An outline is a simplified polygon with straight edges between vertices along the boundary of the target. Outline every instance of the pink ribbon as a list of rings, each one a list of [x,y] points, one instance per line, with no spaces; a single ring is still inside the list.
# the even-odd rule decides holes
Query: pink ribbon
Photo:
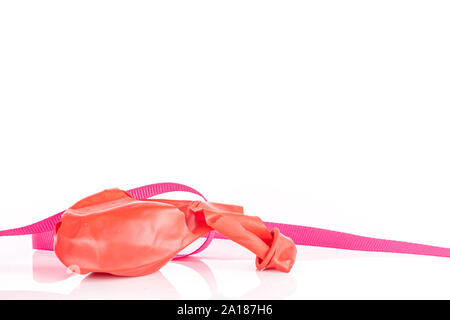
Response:
[[[276,227],[280,229],[281,233],[289,237],[298,245],[303,245],[363,251],[399,253],[447,257],[450,257],[450,248],[433,246],[400,241],[380,239],[323,229],[303,226],[268,222],[265,223],[269,230]],[[32,234],[33,248],[43,250],[53,250],[53,242],[54,230],[56,223],[60,221],[61,215],[65,212],[64,211],[33,224],[24,227],[0,231],[0,236],[27,235]],[[141,200],[165,193],[169,192],[180,191],[193,193],[199,195],[207,202],[206,198],[199,192],[192,188],[182,184],[172,183],[157,183],[129,190],[128,193],[136,199]],[[214,237],[224,239],[225,237],[218,233],[211,232],[206,235],[204,243],[197,249],[187,254],[178,255],[173,259],[177,259],[201,252],[208,247]]]

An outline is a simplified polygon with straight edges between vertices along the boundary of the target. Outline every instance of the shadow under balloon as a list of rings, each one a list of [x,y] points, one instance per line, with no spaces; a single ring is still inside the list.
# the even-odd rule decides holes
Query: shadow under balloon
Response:
[[[0,291],[0,299],[121,299],[183,299],[174,284],[159,271],[148,275],[137,277],[121,277],[100,273],[92,273],[84,277],[80,284],[68,294],[64,294],[34,291]],[[210,293],[208,299],[283,299],[295,292],[297,285],[296,281],[290,274],[273,271],[255,271],[259,281],[258,286],[239,296],[228,297],[221,294],[218,289],[217,281],[210,267],[200,259],[195,257],[186,257],[186,258],[170,262],[190,268],[202,277],[207,284]],[[33,256],[33,278],[37,283],[48,284],[62,282],[75,275],[61,264],[53,252],[43,251],[36,251]]]

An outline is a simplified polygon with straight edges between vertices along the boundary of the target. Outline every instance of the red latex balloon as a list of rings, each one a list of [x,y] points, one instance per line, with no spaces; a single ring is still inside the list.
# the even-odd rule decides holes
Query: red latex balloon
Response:
[[[276,227],[270,232],[259,217],[243,215],[243,208],[239,206],[197,201],[151,199],[147,200],[136,200],[124,191],[117,189],[110,189],[85,198],[66,210],[56,227],[55,244],[55,253],[64,265],[80,273],[101,272],[124,276],[136,276],[148,274],[157,271],[187,246],[210,231],[215,230],[250,250],[256,255],[256,269],[276,269],[288,273],[295,262],[296,248],[292,240],[283,236]]]

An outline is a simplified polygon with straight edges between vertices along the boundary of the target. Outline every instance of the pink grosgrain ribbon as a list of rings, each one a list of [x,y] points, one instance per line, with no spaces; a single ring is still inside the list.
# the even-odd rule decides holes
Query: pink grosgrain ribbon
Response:
[[[279,228],[284,235],[289,237],[298,245],[303,245],[363,251],[400,253],[446,257],[450,257],[450,248],[433,246],[400,241],[380,239],[323,229],[311,227],[278,223],[264,222],[268,229]],[[43,250],[53,250],[53,244],[54,230],[56,223],[60,221],[61,215],[65,212],[63,211],[57,214],[33,224],[24,227],[0,231],[0,236],[27,235],[32,234],[33,248]],[[130,195],[136,199],[141,200],[165,193],[169,192],[180,191],[193,193],[200,196],[207,201],[203,195],[194,189],[183,184],[171,183],[157,183],[133,189],[127,191]],[[208,247],[214,237],[223,239],[227,238],[219,233],[211,232],[206,235],[206,241],[196,250],[187,254],[177,255],[174,259],[182,258],[202,251]]]

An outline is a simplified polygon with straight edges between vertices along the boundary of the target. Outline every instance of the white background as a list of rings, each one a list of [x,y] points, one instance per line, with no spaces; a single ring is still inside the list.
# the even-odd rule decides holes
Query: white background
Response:
[[[24,225],[57,213],[87,195],[111,187],[130,188],[151,183],[170,181],[192,185],[213,201],[244,205],[247,214],[260,216],[264,220],[313,226],[372,236],[450,247],[450,148],[450,4],[446,1],[141,1],[88,1],[0,1],[0,230]],[[75,275],[65,278],[63,268],[51,253],[31,252],[27,238],[0,238],[0,298],[118,298],[450,298],[450,259],[389,254],[355,253],[342,250],[299,247],[298,261],[290,274],[254,272],[253,256],[236,245],[217,240],[196,261],[170,265],[143,281],[92,276],[87,280]],[[212,272],[212,281],[201,277]]]

